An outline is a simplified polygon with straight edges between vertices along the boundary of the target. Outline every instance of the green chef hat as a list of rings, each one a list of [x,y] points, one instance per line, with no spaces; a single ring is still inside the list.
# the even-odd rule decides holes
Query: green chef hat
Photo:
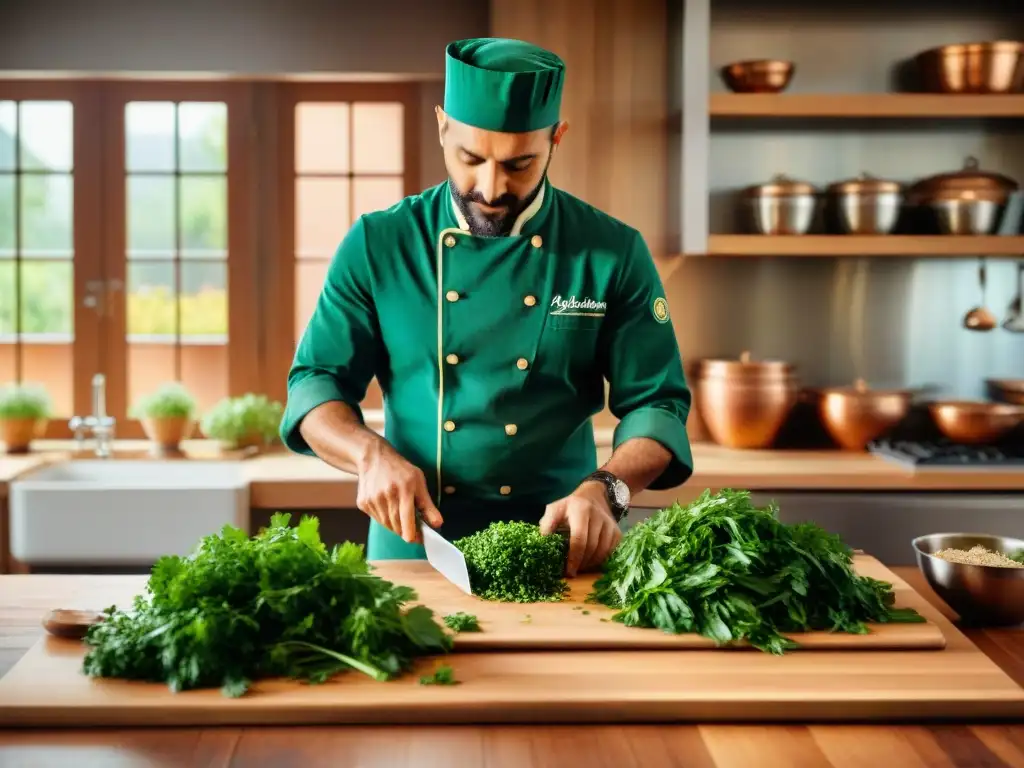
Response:
[[[496,38],[476,38],[453,42],[446,47],[446,75],[444,111],[455,120],[481,129],[502,132],[526,132],[551,126],[559,121],[560,105],[564,79],[564,63],[558,56],[544,49],[519,40]]]

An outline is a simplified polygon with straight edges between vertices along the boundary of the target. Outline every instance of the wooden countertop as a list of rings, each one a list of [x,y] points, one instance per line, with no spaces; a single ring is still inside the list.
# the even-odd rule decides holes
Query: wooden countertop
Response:
[[[922,726],[809,726],[734,725],[488,726],[422,726],[152,729],[116,730],[107,729],[0,731],[0,765],[99,767],[129,760],[132,766],[301,766],[305,768],[337,765],[338,755],[345,755],[346,765],[380,766],[459,765],[517,767],[593,764],[603,766],[656,768],[663,766],[790,768],[794,766],[899,766],[903,768],[930,766],[1024,766],[1024,726],[954,723]],[[0,676],[41,636],[40,621],[47,608],[75,591],[75,576],[6,577],[5,587],[21,579],[45,580],[47,605],[28,599],[29,590],[0,590]],[[1024,632],[1012,630],[964,630],[970,639],[1019,684],[1024,684]],[[952,613],[927,587],[915,569],[896,569],[898,574],[948,616]]]
[[[985,491],[1024,492],[1024,469],[907,469],[869,454],[834,451],[737,451],[706,443],[694,444],[695,475],[681,488],[640,493],[635,499],[635,505],[661,507],[676,501],[688,502],[706,488],[718,489],[727,487],[777,491]],[[355,507],[355,477],[336,469],[315,458],[296,455],[278,449],[243,459],[250,481],[252,503],[255,508],[285,509]],[[0,456],[0,500],[6,496],[8,482],[38,465],[68,457],[73,447],[70,443],[40,442],[35,453],[24,456]],[[186,457],[197,459],[227,458],[209,441],[196,440],[184,444]],[[127,458],[147,455],[145,441],[118,441],[114,455]],[[610,431],[598,432],[599,462],[610,456]]]

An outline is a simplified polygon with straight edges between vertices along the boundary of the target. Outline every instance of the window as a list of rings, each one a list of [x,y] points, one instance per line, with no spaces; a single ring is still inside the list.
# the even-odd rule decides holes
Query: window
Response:
[[[371,83],[110,80],[106,81],[0,81],[0,382],[42,383],[55,403],[50,437],[67,437],[69,416],[91,411],[91,379],[97,371],[107,375],[107,411],[118,419],[118,437],[141,437],[141,427],[127,417],[132,404],[168,380],[185,383],[205,410],[223,397],[255,390],[282,399],[295,346],[320,292],[330,258],[355,218],[419,191],[418,89],[411,84]],[[364,404],[379,408],[380,392],[373,386]]]
[[[413,89],[395,85],[359,85],[307,84],[285,87],[281,108],[284,115],[281,134],[282,170],[282,270],[290,275],[290,296],[285,299],[291,308],[288,363],[315,307],[333,254],[352,223],[362,214],[390,207],[407,195],[419,192],[417,169],[419,129]],[[363,404],[372,409],[381,408],[381,393],[374,381]]]

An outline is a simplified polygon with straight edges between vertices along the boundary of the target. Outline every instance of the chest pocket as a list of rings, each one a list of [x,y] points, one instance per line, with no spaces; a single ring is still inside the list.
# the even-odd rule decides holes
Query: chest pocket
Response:
[[[603,316],[583,315],[556,315],[549,316],[548,320],[548,324],[553,330],[566,331],[596,332],[600,329],[604,318]]]

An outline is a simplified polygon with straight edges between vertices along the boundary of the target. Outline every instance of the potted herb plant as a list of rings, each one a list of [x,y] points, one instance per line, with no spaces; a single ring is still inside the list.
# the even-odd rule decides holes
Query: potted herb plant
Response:
[[[276,439],[283,414],[283,405],[263,395],[248,393],[238,397],[223,399],[204,415],[201,422],[202,431],[208,438],[220,441],[226,448],[235,449],[255,446],[260,447],[272,442]]]
[[[51,413],[51,401],[45,389],[40,386],[30,385],[10,385],[0,391],[0,440],[4,445],[7,453],[24,453],[28,451],[31,441],[42,436]]]
[[[189,437],[194,429],[196,405],[192,394],[180,383],[172,382],[163,385],[152,393],[142,398],[134,405],[131,415],[140,420],[147,437],[153,443],[154,453],[177,453],[180,449],[180,443]]]

